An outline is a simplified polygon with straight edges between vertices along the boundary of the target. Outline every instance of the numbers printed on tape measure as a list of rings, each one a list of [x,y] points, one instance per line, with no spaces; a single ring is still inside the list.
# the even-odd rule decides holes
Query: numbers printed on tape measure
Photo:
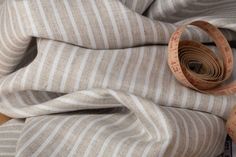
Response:
[[[179,27],[172,35],[169,42],[168,49],[168,64],[173,74],[178,81],[185,86],[191,88],[200,92],[205,93],[219,95],[227,95],[236,93],[236,81],[230,83],[226,85],[222,86],[222,83],[229,79],[232,74],[233,66],[233,56],[231,48],[228,42],[220,30],[213,25],[207,22],[203,21],[195,21],[188,24]],[[189,40],[180,41],[181,35],[187,27],[189,25],[193,25],[200,28],[206,32],[210,36],[211,36],[217,47],[220,51],[221,55],[217,55],[213,52],[206,46],[198,42]],[[235,107],[228,120],[226,125],[227,131],[231,137],[236,143],[236,114],[233,112],[236,111],[236,107]],[[225,154],[226,156],[229,154]]]

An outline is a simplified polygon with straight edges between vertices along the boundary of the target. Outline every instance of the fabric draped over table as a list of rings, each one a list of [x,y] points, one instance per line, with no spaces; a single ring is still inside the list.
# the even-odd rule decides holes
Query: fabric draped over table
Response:
[[[236,0],[217,1],[211,0],[183,0],[179,1],[165,0],[27,0],[2,0],[0,14],[0,112],[14,118],[0,126],[0,156],[16,156],[20,157],[49,156],[109,157],[157,157],[213,157],[222,153],[226,134],[224,123],[236,100],[236,96],[218,96],[203,94],[187,88],[177,82],[168,67],[167,62],[167,45],[170,37],[178,25],[195,20],[205,20],[220,28],[228,40],[232,41],[236,39]],[[203,32],[198,29],[191,27],[186,30],[183,38],[209,43],[211,39]],[[211,50],[216,50],[215,46],[210,46]]]

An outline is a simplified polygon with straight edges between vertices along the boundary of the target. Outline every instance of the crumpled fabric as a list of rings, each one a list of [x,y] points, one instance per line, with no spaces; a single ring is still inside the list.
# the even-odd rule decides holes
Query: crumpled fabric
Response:
[[[118,157],[157,157],[214,157],[220,155],[223,151],[226,134],[225,127],[225,121],[236,100],[235,95],[225,96],[218,96],[203,94],[183,86],[176,81],[167,64],[167,46],[171,35],[179,25],[196,20],[205,20],[218,27],[230,42],[236,39],[236,20],[235,16],[236,8],[235,0],[214,1],[210,0],[184,0],[180,1],[164,0],[34,0],[2,0],[0,8],[0,113],[14,118],[0,126],[0,156],[34,157],[41,156]],[[183,35],[182,39],[197,40],[208,44],[213,41],[202,31],[194,27],[189,27]],[[218,50],[211,44],[210,48],[214,51]],[[235,55],[235,50],[232,46],[232,50]]]

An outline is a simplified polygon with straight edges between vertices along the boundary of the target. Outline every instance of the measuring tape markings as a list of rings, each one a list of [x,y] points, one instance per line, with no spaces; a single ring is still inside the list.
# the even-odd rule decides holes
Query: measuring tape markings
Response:
[[[228,42],[220,30],[211,24],[207,22],[203,21],[195,21],[188,24],[178,27],[176,31],[172,35],[169,42],[168,49],[168,64],[173,74],[179,82],[185,86],[206,94],[225,95],[230,95],[236,93],[236,81],[230,83],[226,85],[222,85],[225,81],[229,79],[232,74],[233,68],[233,56],[231,48]],[[180,41],[182,34],[189,24],[200,28],[206,32],[213,40],[220,51],[221,52],[217,54],[211,51],[208,47],[204,45],[199,42],[188,40]],[[226,125],[226,130],[231,137],[236,143],[236,105],[232,110],[228,118]],[[191,64],[192,63],[199,65],[197,69],[197,72],[190,68]]]
[[[235,83],[225,86],[218,87],[219,85],[226,81],[231,76],[233,68],[233,56],[231,48],[228,42],[225,38],[223,34],[216,27],[209,23],[204,21],[193,21],[195,22],[178,27],[176,31],[172,35],[168,47],[168,64],[172,72],[178,81],[183,84],[183,85],[204,93],[216,94],[221,95],[225,95],[234,94],[236,91],[236,85]],[[198,58],[200,58],[207,54],[212,59],[208,61],[213,62],[218,69],[214,69],[215,71],[220,72],[220,76],[213,78],[209,76],[203,74],[199,74],[195,73],[187,68],[186,65],[181,64],[180,51],[184,46],[185,51],[192,50],[189,52],[190,56],[193,55],[192,52],[200,52]],[[205,31],[213,40],[216,44],[217,47],[221,52],[220,56],[216,56],[211,50],[204,45],[200,43],[192,41],[180,41],[181,36],[184,31],[188,25],[193,25],[198,27]],[[189,53],[184,52],[187,54]],[[234,87],[231,86],[234,85]]]

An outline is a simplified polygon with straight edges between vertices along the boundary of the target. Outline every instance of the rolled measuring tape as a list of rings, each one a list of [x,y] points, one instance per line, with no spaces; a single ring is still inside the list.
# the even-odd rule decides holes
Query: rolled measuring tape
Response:
[[[168,64],[173,74],[178,81],[185,86],[193,89],[203,93],[218,95],[228,95],[236,93],[236,80],[228,84],[224,84],[226,80],[227,80],[231,77],[233,68],[233,56],[231,48],[227,40],[218,28],[211,24],[205,21],[195,21],[188,24],[183,25],[177,28],[177,29],[172,35],[169,42],[168,47]],[[189,40],[185,40],[181,41],[181,36],[188,25],[192,25],[197,27],[201,29],[207,33],[213,40],[219,50],[219,53],[214,52],[206,46],[199,42]],[[236,144],[236,106],[232,111],[227,121],[226,126],[227,132]]]

